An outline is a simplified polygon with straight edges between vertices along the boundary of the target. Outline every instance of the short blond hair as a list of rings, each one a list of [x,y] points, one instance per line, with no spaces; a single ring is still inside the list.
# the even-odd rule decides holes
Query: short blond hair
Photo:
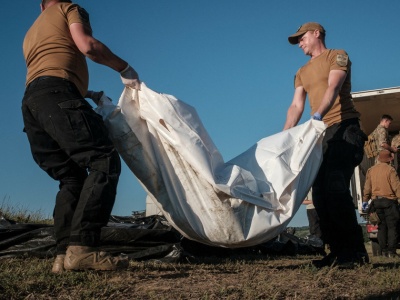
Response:
[[[60,2],[65,2],[72,3],[72,1],[70,0],[41,0],[41,5],[46,6],[49,2],[53,1]]]

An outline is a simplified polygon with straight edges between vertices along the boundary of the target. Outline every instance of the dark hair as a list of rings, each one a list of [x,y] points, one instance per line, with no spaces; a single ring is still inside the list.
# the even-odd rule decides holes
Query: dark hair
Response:
[[[384,114],[383,116],[382,114],[381,120],[385,120],[384,119],[388,120],[393,121],[393,119],[390,115],[386,114]]]

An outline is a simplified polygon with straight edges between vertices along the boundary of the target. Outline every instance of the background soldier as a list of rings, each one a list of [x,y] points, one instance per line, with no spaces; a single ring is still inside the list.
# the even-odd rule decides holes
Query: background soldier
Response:
[[[392,147],[391,145],[388,131],[393,120],[393,119],[390,115],[386,114],[382,115],[381,120],[377,127],[375,129],[372,134],[374,135],[376,143],[378,154],[381,150],[385,149],[389,151],[394,153],[397,152],[397,147]],[[375,163],[377,162],[377,158],[376,156]]]
[[[367,172],[366,181],[364,186],[363,201],[363,209],[367,206],[369,199],[373,199],[371,205],[373,210],[376,210],[377,213],[381,222],[378,226],[378,240],[384,256],[393,257],[398,257],[396,252],[398,240],[398,225],[399,221],[398,198],[400,198],[400,181],[396,171],[392,165],[390,164],[393,159],[394,154],[385,149],[378,154],[378,163],[372,167]]]

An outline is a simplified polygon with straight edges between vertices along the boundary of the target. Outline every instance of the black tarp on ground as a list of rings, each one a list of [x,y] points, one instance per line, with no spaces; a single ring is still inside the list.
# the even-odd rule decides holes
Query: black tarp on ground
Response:
[[[208,246],[185,238],[177,231],[161,216],[139,217],[127,217],[111,216],[108,225],[102,229],[101,238],[102,250],[115,254],[124,253],[134,260],[144,260],[155,259],[163,261],[176,262],[183,258],[190,259],[207,256],[227,257],[247,254],[258,255],[272,254],[279,255],[314,254],[322,253],[319,244],[307,239],[301,239],[290,233],[284,232],[271,241],[257,246],[235,249]],[[11,257],[30,257],[49,258],[54,257],[55,249],[55,243],[53,226],[44,224],[21,224],[2,218],[0,222],[0,258]]]

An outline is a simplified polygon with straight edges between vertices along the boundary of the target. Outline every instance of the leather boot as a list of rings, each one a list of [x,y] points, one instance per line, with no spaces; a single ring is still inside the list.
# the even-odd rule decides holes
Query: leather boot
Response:
[[[52,269],[51,272],[55,274],[57,274],[61,273],[65,271],[64,266],[64,260],[66,255],[64,254],[60,254],[58,255],[57,255],[53,263]]]
[[[96,270],[116,270],[125,269],[129,266],[129,262],[127,256],[121,255],[117,257],[112,257],[109,253],[102,251],[98,251],[91,247],[83,246],[68,246],[64,262],[64,268],[67,270],[85,270],[89,269]]]

